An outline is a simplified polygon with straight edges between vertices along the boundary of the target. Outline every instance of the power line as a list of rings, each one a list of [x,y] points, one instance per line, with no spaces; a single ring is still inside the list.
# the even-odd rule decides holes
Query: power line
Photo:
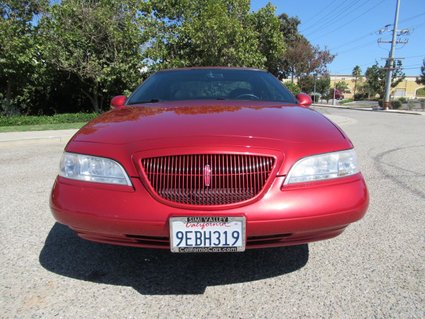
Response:
[[[314,16],[314,18],[312,19],[305,19],[308,21],[306,25],[307,25],[307,28],[311,28],[308,26],[314,22],[314,21],[322,19],[328,15],[333,13],[331,12],[333,11],[325,11],[330,7],[331,7],[335,5],[334,2],[336,1],[333,1],[329,2],[327,6],[326,6],[320,10],[322,14],[324,12],[325,14],[322,18],[320,14]],[[346,2],[348,0],[344,0],[342,3]]]
[[[340,10],[336,12],[335,11],[335,16],[325,21],[320,25],[318,25],[312,32],[308,32],[306,36],[310,36],[318,32],[320,32],[334,25],[336,22],[341,20],[348,16],[352,15],[351,14],[365,5],[370,1],[367,0],[359,4],[355,2],[344,8],[340,8]],[[350,8],[357,4],[359,5],[356,8],[352,9]]]
[[[425,58],[425,55],[418,55],[416,56],[412,56],[404,57],[404,59],[417,58]]]
[[[353,47],[341,52],[338,52],[337,55],[341,55],[346,53],[351,52],[357,49],[366,47],[370,46],[375,45],[375,42],[372,42],[368,44],[364,44]]]
[[[421,24],[416,25],[409,28],[416,29],[420,28],[425,25],[425,23],[421,23]]]
[[[342,69],[342,68],[335,70],[337,71],[331,72],[333,73],[337,73],[342,72],[343,69],[344,71],[349,69],[353,70],[352,69],[351,67],[349,67]],[[357,65],[360,67],[370,66],[374,64],[372,63],[364,63],[366,64]],[[376,61],[375,62],[376,64]]]
[[[423,13],[420,13],[416,15],[409,17],[406,18],[400,21],[399,23],[403,23],[404,22],[413,20],[424,15],[425,15],[425,12],[421,12]]]
[[[346,1],[338,5],[333,6],[337,8],[336,10],[332,10],[329,15],[325,18],[321,19],[320,22],[317,23],[303,30],[302,33],[307,33],[307,37],[310,33],[314,33],[319,29],[324,29],[328,27],[331,23],[329,23],[344,16],[343,12],[348,12],[352,11],[350,10],[358,1],[355,0],[354,2],[350,2],[345,5],[346,6],[343,5]],[[313,31],[308,31],[308,30],[312,30]]]
[[[341,28],[348,25],[352,23],[361,17],[367,14],[384,2],[387,0],[382,0],[375,5],[362,12],[361,14],[348,21],[349,22],[345,21],[345,22],[334,29],[321,36],[315,39],[319,39],[324,37],[331,33],[335,32],[336,31],[341,30]]]
[[[402,69],[406,70],[415,69],[419,69],[423,66],[418,66],[416,67],[402,67]]]
[[[407,66],[402,66],[402,68],[414,68],[421,67],[421,65],[405,65]]]
[[[330,6],[335,7],[337,2],[338,1],[331,1],[326,7],[321,10],[323,12],[325,12],[325,15],[321,16],[320,14],[316,16],[316,18],[308,22],[306,27],[304,27],[302,31],[300,29],[300,32],[304,33],[307,30],[317,26],[317,24],[315,21],[319,20],[324,21],[322,20],[328,19],[328,17],[333,15],[334,13],[332,10],[326,11]],[[344,0],[338,5],[342,6],[349,0]]]
[[[346,42],[336,47],[334,47],[330,49],[331,51],[336,50],[340,48],[361,40],[364,40],[366,36],[367,37],[373,35],[375,35],[376,32],[372,32],[367,34],[366,34],[353,40]]]
[[[400,68],[405,69],[416,69],[422,67],[422,65],[407,65]],[[330,72],[334,74],[343,72],[347,70],[351,70],[351,65],[350,67],[342,68],[340,68],[332,72]],[[404,60],[412,58],[418,58],[425,57],[424,55],[416,55],[418,56],[413,56],[403,57]],[[367,63],[359,65],[357,66],[361,67],[370,66],[376,63],[376,59],[374,62]],[[394,59],[397,60],[397,58]]]

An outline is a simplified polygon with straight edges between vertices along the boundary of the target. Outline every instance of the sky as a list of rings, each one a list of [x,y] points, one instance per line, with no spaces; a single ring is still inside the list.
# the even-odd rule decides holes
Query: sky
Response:
[[[377,61],[382,66],[386,61],[382,58],[387,58],[390,50],[390,44],[378,43],[378,39],[385,41],[391,40],[397,0],[270,0],[251,0],[251,10],[256,11],[270,2],[276,7],[276,14],[286,13],[290,16],[297,16],[301,21],[299,31],[314,45],[318,45],[322,48],[327,48],[336,56],[334,60],[328,67],[331,74],[351,74],[355,65],[359,65],[363,73]],[[420,74],[420,68],[425,58],[425,0],[400,0],[399,22],[396,30],[409,29],[411,35],[403,35],[401,40],[408,40],[407,44],[397,44],[395,52],[395,58],[402,58],[403,70],[406,75],[416,76]],[[387,24],[389,32],[379,33]]]

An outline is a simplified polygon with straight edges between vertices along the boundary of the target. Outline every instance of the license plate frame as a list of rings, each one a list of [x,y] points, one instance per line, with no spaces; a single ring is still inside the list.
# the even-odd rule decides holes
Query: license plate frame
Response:
[[[180,217],[170,217],[169,221],[170,237],[170,250],[174,253],[193,253],[216,252],[243,252],[246,248],[246,218],[243,216],[236,216],[232,217],[228,216],[186,216]],[[238,237],[236,241],[236,234]]]

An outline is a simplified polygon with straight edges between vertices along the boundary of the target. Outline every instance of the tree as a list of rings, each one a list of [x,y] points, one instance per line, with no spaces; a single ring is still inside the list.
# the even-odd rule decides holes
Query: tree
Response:
[[[304,92],[310,94],[313,92],[314,88],[314,77],[310,75],[306,76],[303,76],[299,78],[297,83],[303,93]]]
[[[290,75],[292,82],[296,77],[299,81],[302,75],[308,75],[307,65],[309,64],[309,61],[313,60],[314,56],[313,50],[311,45],[308,40],[303,37],[292,42],[288,43],[288,47],[283,57],[284,64],[284,74]]]
[[[36,28],[32,22],[33,18],[41,12],[47,4],[47,1],[40,1],[32,0],[28,1],[10,0],[6,0],[0,3],[0,83],[0,90],[4,92],[3,111],[7,113],[22,112],[23,108],[22,105],[27,104],[35,84],[34,84],[38,62],[37,54],[39,44],[35,36],[36,32]]]
[[[329,94],[330,88],[330,77],[327,73],[320,77],[319,77],[316,83],[316,92],[320,93],[322,96],[326,96]]]
[[[365,73],[366,80],[366,84],[365,88],[368,92],[368,96],[369,98],[378,94],[381,96],[383,93],[384,88],[382,85],[383,81],[385,81],[385,73],[382,69],[378,64],[377,61],[375,64],[370,67],[368,67]]]
[[[354,78],[354,82],[353,97],[355,97],[357,89],[358,84],[358,80],[361,79],[361,69],[359,65],[357,65],[353,68],[352,75]]]
[[[315,91],[314,90],[315,82],[316,84],[315,92],[321,94],[319,95],[325,96],[329,93],[330,85],[330,77],[329,75],[325,73],[324,75],[314,79],[314,76],[310,75],[303,76],[299,78],[298,85],[302,91],[310,94]]]
[[[278,27],[270,16],[274,9],[270,6],[252,16],[249,10],[249,0],[226,0],[182,1],[167,0],[163,1],[152,1],[155,20],[152,25],[157,32],[153,35],[148,52],[153,68],[158,69],[170,67],[191,66],[247,66],[263,68],[267,61],[261,50],[271,49],[271,56],[282,50],[282,44],[276,44],[281,39],[274,36],[270,39],[261,38],[253,25],[264,21],[263,30]]]
[[[416,78],[416,82],[417,84],[421,84],[425,85],[425,58],[423,61],[423,65],[421,67],[421,72],[420,76]]]
[[[286,42],[294,42],[302,37],[304,37],[298,32],[298,27],[301,22],[298,17],[290,17],[286,14],[284,13],[278,16],[278,18],[280,23],[280,31],[282,34]]]
[[[287,88],[295,95],[299,94],[300,92],[301,94],[301,88],[295,83],[291,81],[287,81],[284,83]]]
[[[44,16],[40,22],[40,28],[43,39],[46,44],[44,52],[46,63],[50,64],[59,71],[74,75],[80,80],[81,84],[78,88],[90,101],[94,111],[99,112],[104,105],[105,98],[113,94],[119,93],[126,88],[133,88],[140,80],[140,71],[143,67],[142,60],[142,46],[147,40],[143,31],[143,17],[138,12],[144,8],[137,7],[140,3],[136,0],[121,1],[115,0],[102,1],[64,0],[57,4],[52,6],[48,15]]]
[[[179,0],[63,0],[59,1],[37,0],[4,0],[0,5],[0,104],[11,113],[12,106],[20,113],[43,114],[93,110],[99,112],[106,107],[106,101],[113,95],[131,91],[149,73],[168,67],[220,65],[229,66],[243,66],[265,68],[280,78],[291,75],[298,78],[326,71],[326,65],[334,58],[328,51],[312,46],[298,31],[299,19],[282,14],[278,18],[275,13],[275,7],[269,4],[256,12],[250,12],[250,0],[205,0],[201,1]]]
[[[349,89],[348,83],[347,83],[344,81],[339,81],[335,83],[335,87],[336,89],[341,91],[343,92],[347,92]]]
[[[377,62],[372,66],[366,69],[365,75],[366,79],[365,88],[368,92],[369,98],[378,94],[381,99],[384,94],[385,87],[386,71],[388,64],[384,67],[380,67]],[[402,71],[402,64],[400,60],[399,60],[390,67],[394,68],[392,75],[391,82],[391,87],[395,87],[405,78],[405,74]]]
[[[259,42],[259,50],[265,58],[264,66],[267,70],[276,76],[278,76],[280,67],[280,61],[285,49],[285,44],[283,35],[280,31],[280,23],[279,19],[275,14],[275,7],[269,3],[263,8],[262,8],[257,12],[253,14],[253,23]]]
[[[287,47],[289,43],[292,43],[302,37],[298,31],[298,27],[301,22],[297,17],[290,17],[284,13],[279,15],[278,19],[280,24],[279,30],[283,37],[285,43],[286,49],[287,54]],[[291,74],[289,73],[288,60],[284,59],[284,55],[282,54],[277,62],[275,71],[273,74],[280,79],[288,78]]]
[[[307,76],[313,73],[320,74],[325,74],[327,71],[327,64],[331,63],[335,56],[331,54],[329,50],[321,48],[317,46],[313,46],[304,36],[299,33],[298,28],[300,21],[297,17],[290,17],[286,14],[279,15],[280,26],[280,30],[286,43],[286,50],[279,63],[277,64],[279,68],[275,75],[281,79],[284,78],[291,77],[292,81],[296,78],[298,79],[302,77]]]
[[[283,57],[284,63],[284,70],[282,73],[290,75],[293,81],[294,77],[298,78],[309,75],[312,73],[322,74],[326,73],[327,65],[332,62],[335,56],[330,53],[328,49],[322,50],[318,46],[313,47],[307,39],[301,36],[297,39],[288,43],[287,49]]]

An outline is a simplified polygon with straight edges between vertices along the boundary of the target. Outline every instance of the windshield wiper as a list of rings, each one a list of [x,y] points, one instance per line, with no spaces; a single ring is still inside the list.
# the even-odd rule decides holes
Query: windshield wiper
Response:
[[[129,105],[138,104],[152,103],[156,103],[161,101],[160,100],[155,98],[148,100],[137,101],[129,103]]]

